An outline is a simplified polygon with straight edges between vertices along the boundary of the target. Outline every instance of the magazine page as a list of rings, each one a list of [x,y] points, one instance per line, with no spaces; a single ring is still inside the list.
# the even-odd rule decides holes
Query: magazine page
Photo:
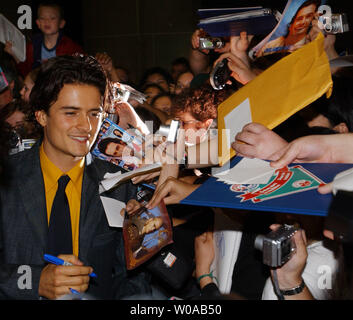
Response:
[[[123,228],[124,247],[125,251],[126,265],[128,270],[134,269],[148,260],[157,253],[165,246],[173,242],[172,231],[172,225],[166,206],[163,201],[156,207],[152,209],[144,208],[147,203],[145,196],[139,199],[141,207],[133,212],[125,213]],[[148,193],[147,197],[151,197],[152,193],[145,190],[141,192]]]
[[[101,127],[95,147],[92,151],[92,155],[101,159],[108,161],[121,167],[129,171],[135,170],[141,162],[141,159],[143,155],[143,148],[141,139],[137,136],[131,135],[137,133],[133,130],[125,130],[109,119],[104,119]]]
[[[312,22],[316,16],[319,6],[325,4],[326,0],[309,1],[307,0],[289,0],[285,8],[281,19],[271,33],[262,41],[250,51],[249,56],[254,59],[263,56],[274,53],[292,52],[300,48],[308,42],[307,37],[311,28]]]
[[[4,43],[4,45],[7,41],[11,41],[13,46],[12,47],[13,52],[16,56],[21,62],[25,61],[26,57],[26,41],[25,37],[17,27],[16,27],[7,19],[1,14],[0,15],[0,42]]]

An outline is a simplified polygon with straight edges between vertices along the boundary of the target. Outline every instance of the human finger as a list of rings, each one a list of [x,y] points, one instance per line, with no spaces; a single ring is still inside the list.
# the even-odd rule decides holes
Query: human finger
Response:
[[[258,135],[253,133],[249,131],[241,131],[243,132],[239,132],[236,136],[236,138],[235,140],[243,142],[249,145],[256,145],[258,141],[257,142]]]
[[[82,263],[75,255],[60,254],[59,256],[58,254],[58,258],[59,258],[65,261],[74,265],[83,265],[83,261]]]
[[[58,276],[62,275],[71,276],[83,276],[88,275],[93,272],[93,268],[89,266],[78,266],[75,265],[71,266],[56,266],[56,268],[54,270],[54,274]]]
[[[273,231],[277,230],[281,225],[279,224],[273,224],[268,227]]]
[[[295,160],[299,152],[295,144],[290,144],[290,145],[281,150],[275,152],[271,157],[273,159],[277,159],[270,163],[271,167],[276,168],[281,168],[289,164]]]
[[[333,183],[331,182],[329,183],[328,183],[322,186],[319,186],[318,191],[321,194],[327,194],[332,192],[333,190]]]
[[[173,178],[168,178],[165,182],[160,185],[155,191],[151,199],[146,206],[146,208],[151,209],[153,208],[160,203],[162,199],[163,199],[169,194],[171,187],[172,184],[171,179],[175,179]]]
[[[252,122],[247,124],[243,127],[242,131],[248,131],[256,134],[260,134],[265,131],[269,129],[260,123]]]
[[[125,210],[129,213],[130,213],[140,208],[141,206],[141,205],[137,200],[133,199],[132,199],[127,202]]]
[[[84,285],[88,285],[90,278],[88,275],[75,275],[71,276],[65,276],[57,277],[54,282],[54,285],[58,287],[62,286],[77,287]]]

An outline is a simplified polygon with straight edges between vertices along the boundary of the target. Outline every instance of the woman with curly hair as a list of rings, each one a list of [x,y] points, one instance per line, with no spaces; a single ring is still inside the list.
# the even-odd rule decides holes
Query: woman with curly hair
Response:
[[[174,97],[171,111],[173,118],[180,121],[182,127],[185,131],[185,139],[188,144],[198,144],[204,141],[211,126],[216,124],[217,112],[218,105],[224,101],[229,96],[228,92],[223,90],[219,91],[215,91],[208,84],[201,87],[188,89],[181,94]]]

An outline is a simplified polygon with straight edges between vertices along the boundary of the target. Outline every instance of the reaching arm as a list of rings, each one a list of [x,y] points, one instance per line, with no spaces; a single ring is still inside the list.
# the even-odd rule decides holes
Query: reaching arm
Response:
[[[196,75],[202,73],[208,73],[210,70],[210,60],[208,55],[209,51],[210,50],[204,50],[200,51],[199,48],[199,40],[205,33],[202,29],[197,29],[193,34],[191,38],[191,48],[189,58],[190,67],[194,75]]]
[[[272,159],[277,160],[271,163],[271,166],[275,168],[280,168],[285,166],[292,162],[305,162],[338,163],[353,163],[353,139],[353,135],[351,132],[346,134],[317,135],[301,137],[291,142],[284,149],[280,150],[272,155]]]

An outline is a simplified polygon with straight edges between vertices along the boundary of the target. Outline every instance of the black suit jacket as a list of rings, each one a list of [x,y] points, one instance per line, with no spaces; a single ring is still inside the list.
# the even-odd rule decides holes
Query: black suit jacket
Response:
[[[47,220],[44,182],[40,165],[39,150],[39,142],[29,150],[11,156],[6,167],[8,178],[0,189],[1,210],[0,221],[0,298],[19,299],[39,299],[38,290],[40,275],[45,263],[43,259],[47,242],[48,225]],[[79,233],[79,259],[87,265],[92,266],[98,278],[91,278],[87,293],[96,298],[113,299],[138,294],[150,294],[149,276],[139,269],[127,272],[125,264],[122,230],[109,227],[98,192],[99,182],[107,171],[111,172],[118,171],[118,167],[107,162],[96,159],[90,165],[85,165],[82,188]],[[136,189],[134,185],[129,182],[104,195],[126,202],[135,197]],[[29,265],[31,272],[31,289],[20,289],[18,283],[22,275],[19,268],[22,265]]]

